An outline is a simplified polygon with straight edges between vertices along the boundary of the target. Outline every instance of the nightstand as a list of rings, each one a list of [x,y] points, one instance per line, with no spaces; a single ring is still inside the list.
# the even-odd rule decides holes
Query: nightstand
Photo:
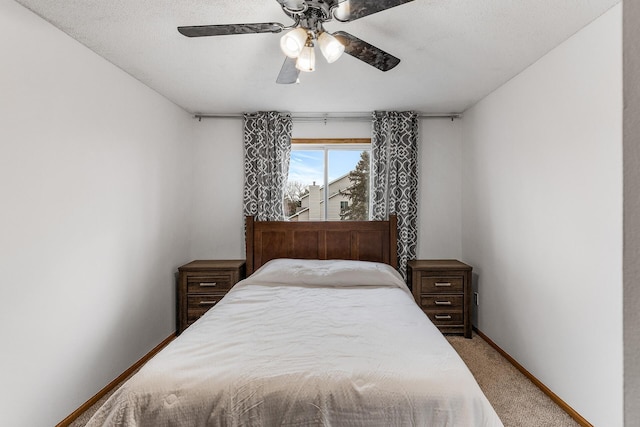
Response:
[[[407,277],[415,300],[420,307],[442,333],[461,334],[470,339],[472,335],[471,314],[471,289],[472,267],[457,260],[409,260],[407,267]]]
[[[178,268],[179,276],[177,290],[177,334],[182,333],[186,328],[197,320],[212,307],[220,301],[233,286],[245,277],[245,260],[195,260]]]

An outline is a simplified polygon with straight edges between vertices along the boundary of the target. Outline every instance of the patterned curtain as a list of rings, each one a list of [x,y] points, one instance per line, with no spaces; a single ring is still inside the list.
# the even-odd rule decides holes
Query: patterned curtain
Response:
[[[416,257],[417,237],[417,155],[418,121],[417,114],[413,112],[373,112],[372,154],[372,220],[386,220],[389,214],[396,214],[398,221],[398,270],[406,280],[406,269],[407,261]]]
[[[288,174],[291,145],[291,137],[292,123],[290,115],[286,115],[278,112],[259,112],[244,115],[244,167],[245,171],[244,194],[244,205],[243,212],[245,216],[253,215],[256,220],[284,220],[283,202],[285,186]]]

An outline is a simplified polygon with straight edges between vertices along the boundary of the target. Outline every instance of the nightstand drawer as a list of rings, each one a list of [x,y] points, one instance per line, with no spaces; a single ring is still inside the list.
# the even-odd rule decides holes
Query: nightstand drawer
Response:
[[[220,290],[227,291],[233,286],[232,273],[230,272],[220,272],[215,274],[199,275],[189,275],[187,279],[187,293],[210,293],[213,291]]]
[[[462,311],[463,307],[463,295],[436,295],[432,296],[428,295],[422,295],[420,301],[420,305],[423,310],[444,310],[449,311],[454,310],[458,310]]]
[[[219,294],[213,294],[191,295],[188,296],[188,308],[190,309],[200,307],[204,307],[209,308],[217,303],[227,294],[223,293]]]
[[[462,310],[454,311],[437,311],[430,310],[424,312],[436,326],[464,325],[464,318]]]
[[[450,277],[444,276],[428,276],[422,275],[420,283],[420,293],[462,293],[464,290],[463,284],[465,279],[461,276],[454,276]]]
[[[187,319],[190,323],[196,320],[203,315],[207,311],[218,303],[224,296],[224,294],[213,294],[207,295],[203,294],[203,295],[192,296],[188,296]]]

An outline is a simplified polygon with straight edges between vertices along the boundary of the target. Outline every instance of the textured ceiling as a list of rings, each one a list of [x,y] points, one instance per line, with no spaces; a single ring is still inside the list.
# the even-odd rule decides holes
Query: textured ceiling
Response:
[[[278,85],[274,83],[284,59],[279,47],[280,34],[254,34],[191,38],[179,35],[176,26],[269,22],[292,23],[275,0],[16,0],[114,64],[188,111],[194,113],[236,113],[245,111],[274,110],[301,112],[361,112],[379,109],[411,109],[425,113],[461,112],[507,81],[613,6],[620,0],[418,0],[349,23],[329,22],[324,27],[330,32],[344,30],[400,58],[402,63],[388,72],[382,72],[346,54],[333,64],[327,64],[318,53],[316,72],[300,74],[300,84]]]

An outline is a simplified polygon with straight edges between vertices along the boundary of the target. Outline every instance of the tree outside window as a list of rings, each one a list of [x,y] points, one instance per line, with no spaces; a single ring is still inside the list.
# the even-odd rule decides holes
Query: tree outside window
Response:
[[[370,157],[368,151],[362,151],[360,160],[353,171],[349,171],[349,179],[351,183],[350,187],[342,190],[342,194],[349,198],[350,204],[348,203],[346,209],[341,210],[341,220],[367,220],[369,217],[369,195]]]

